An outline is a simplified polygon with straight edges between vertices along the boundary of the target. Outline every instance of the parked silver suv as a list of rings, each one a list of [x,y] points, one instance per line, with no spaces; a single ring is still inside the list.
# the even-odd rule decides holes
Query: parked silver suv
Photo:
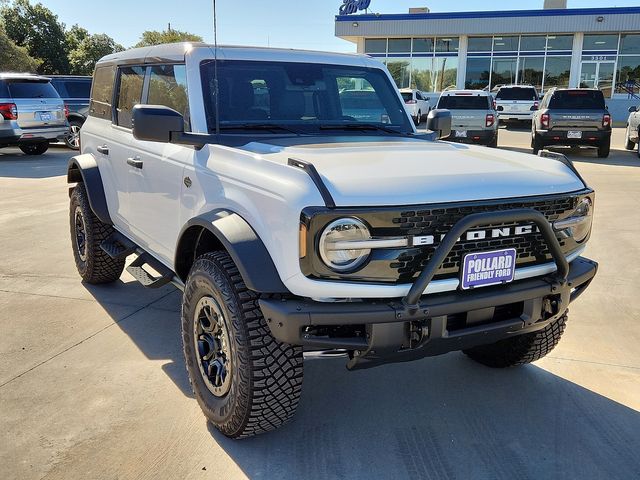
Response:
[[[50,142],[65,140],[68,130],[68,126],[64,102],[51,84],[49,78],[28,74],[0,73],[0,147],[17,146],[27,155],[40,155],[47,151]]]
[[[479,90],[450,90],[442,93],[438,102],[437,109],[445,109],[451,111],[452,121],[452,131],[450,136],[445,140],[463,143],[472,143],[485,145],[491,147],[497,147],[498,141],[498,121],[493,98],[488,92]]]

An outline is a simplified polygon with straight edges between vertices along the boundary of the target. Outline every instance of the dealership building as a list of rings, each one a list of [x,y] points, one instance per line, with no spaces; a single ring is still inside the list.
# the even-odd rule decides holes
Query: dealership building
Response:
[[[566,9],[566,1],[547,1],[542,10],[493,11],[432,13],[426,8],[411,9],[410,13],[384,14],[360,13],[336,16],[336,36],[357,44],[357,51],[377,58],[385,63],[400,88],[410,87],[429,92],[440,92],[447,88],[493,89],[503,84],[531,84],[541,92],[553,87],[585,87],[602,89],[616,121],[626,120],[628,106],[640,104],[640,7],[614,8]]]

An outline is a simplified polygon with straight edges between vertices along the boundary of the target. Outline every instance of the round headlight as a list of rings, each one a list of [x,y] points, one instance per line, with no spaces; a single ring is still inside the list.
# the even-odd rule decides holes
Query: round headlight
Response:
[[[355,218],[343,218],[334,221],[327,226],[320,237],[319,248],[319,253],[321,258],[326,265],[334,271],[343,272],[354,270],[362,265],[367,259],[372,249],[365,249],[352,242],[360,242],[370,239],[370,233],[366,225],[361,221]]]
[[[593,206],[590,198],[586,197],[581,200],[581,201],[572,217],[582,220],[572,227],[572,236],[576,242],[582,242],[587,238],[591,230],[593,213]]]

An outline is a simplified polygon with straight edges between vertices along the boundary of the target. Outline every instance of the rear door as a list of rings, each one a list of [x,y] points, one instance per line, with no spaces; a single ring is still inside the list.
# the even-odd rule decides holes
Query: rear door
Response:
[[[64,112],[64,103],[56,91],[48,80],[44,80],[13,79],[6,82],[10,98],[16,105],[18,114],[17,122],[19,127],[23,129],[38,128],[53,126],[66,126],[66,118]]]
[[[452,130],[459,132],[469,130],[482,130],[486,128],[486,117],[490,109],[489,97],[485,95],[470,93],[458,93],[450,95],[443,95],[439,101],[438,108],[447,109],[451,111],[452,119]]]

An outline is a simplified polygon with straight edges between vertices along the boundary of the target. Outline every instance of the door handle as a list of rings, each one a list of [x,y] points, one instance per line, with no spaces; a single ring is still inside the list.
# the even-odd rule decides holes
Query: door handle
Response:
[[[102,145],[104,146],[98,146],[97,149],[98,152],[105,155],[109,155],[109,149],[107,145]]]
[[[131,157],[127,159],[127,164],[133,167],[138,169],[142,169],[143,167],[143,162],[141,161],[139,156],[135,156],[137,157]]]

